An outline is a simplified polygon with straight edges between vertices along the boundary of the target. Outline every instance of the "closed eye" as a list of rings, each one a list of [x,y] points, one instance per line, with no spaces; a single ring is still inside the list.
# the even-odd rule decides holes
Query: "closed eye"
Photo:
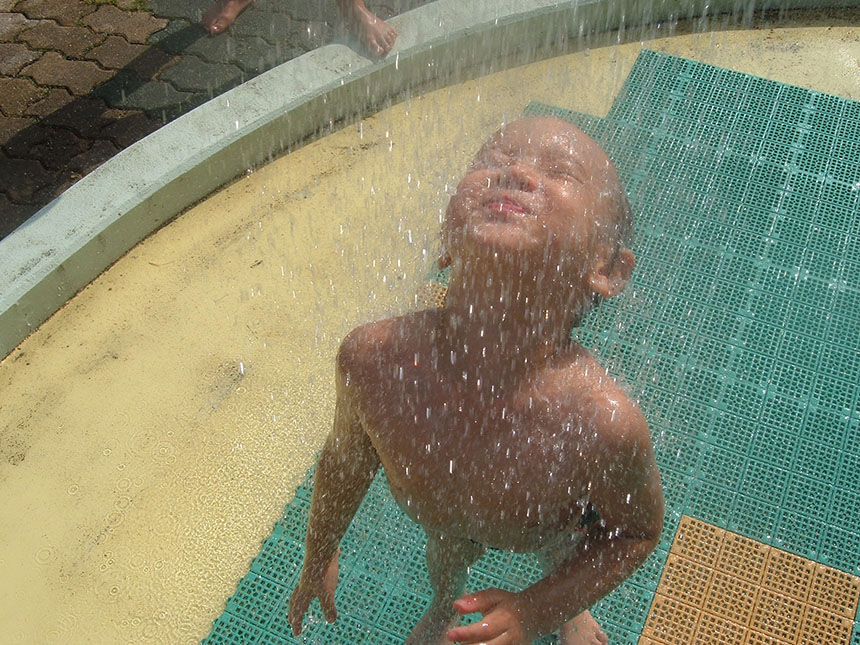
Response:
[[[577,169],[564,165],[553,165],[548,168],[548,172],[552,175],[566,181],[573,181],[579,183],[584,183],[581,178]]]

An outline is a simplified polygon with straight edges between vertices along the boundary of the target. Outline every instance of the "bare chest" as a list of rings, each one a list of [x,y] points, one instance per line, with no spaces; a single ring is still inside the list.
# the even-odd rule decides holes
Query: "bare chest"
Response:
[[[552,403],[527,397],[495,397],[431,380],[414,379],[410,382],[390,382],[361,397],[361,419],[385,468],[394,496],[408,514],[420,523],[498,547],[528,550],[563,531],[578,520],[588,487],[583,457],[587,451],[582,433],[568,424],[560,423],[547,407]]]

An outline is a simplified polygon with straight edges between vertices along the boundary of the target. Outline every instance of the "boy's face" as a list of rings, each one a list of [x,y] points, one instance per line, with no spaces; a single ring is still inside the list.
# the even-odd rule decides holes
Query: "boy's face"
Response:
[[[563,262],[567,269],[584,276],[592,259],[607,238],[604,228],[612,223],[610,191],[621,188],[607,155],[581,131],[561,120],[549,118],[530,118],[513,122],[492,136],[478,153],[449,203],[444,232],[446,245],[453,256],[487,251],[541,259],[552,266]]]

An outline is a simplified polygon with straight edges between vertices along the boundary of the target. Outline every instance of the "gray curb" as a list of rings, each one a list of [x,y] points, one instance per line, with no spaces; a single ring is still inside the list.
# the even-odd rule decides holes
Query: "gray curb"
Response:
[[[466,63],[473,70],[514,54],[533,59],[525,44],[547,51],[585,33],[600,32],[735,10],[750,3],[731,0],[682,2],[678,0],[468,0],[439,0],[391,19],[399,34],[396,48],[384,61],[372,62],[343,45],[326,45],[268,71],[189,112],[116,155],[34,215],[0,243],[0,358],[4,357],[76,293],[140,241],[188,207],[252,167],[271,158],[319,131],[327,123],[366,113],[383,100],[431,79],[451,76]],[[757,9],[817,8],[824,6],[858,6],[860,0],[815,3],[810,0],[781,0],[756,4]]]

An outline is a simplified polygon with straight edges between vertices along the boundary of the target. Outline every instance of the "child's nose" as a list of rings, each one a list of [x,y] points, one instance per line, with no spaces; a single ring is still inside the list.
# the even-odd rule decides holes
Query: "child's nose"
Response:
[[[500,178],[499,182],[502,187],[531,192],[538,189],[540,182],[536,170],[531,166],[524,163],[518,162],[504,166],[501,170]]]

